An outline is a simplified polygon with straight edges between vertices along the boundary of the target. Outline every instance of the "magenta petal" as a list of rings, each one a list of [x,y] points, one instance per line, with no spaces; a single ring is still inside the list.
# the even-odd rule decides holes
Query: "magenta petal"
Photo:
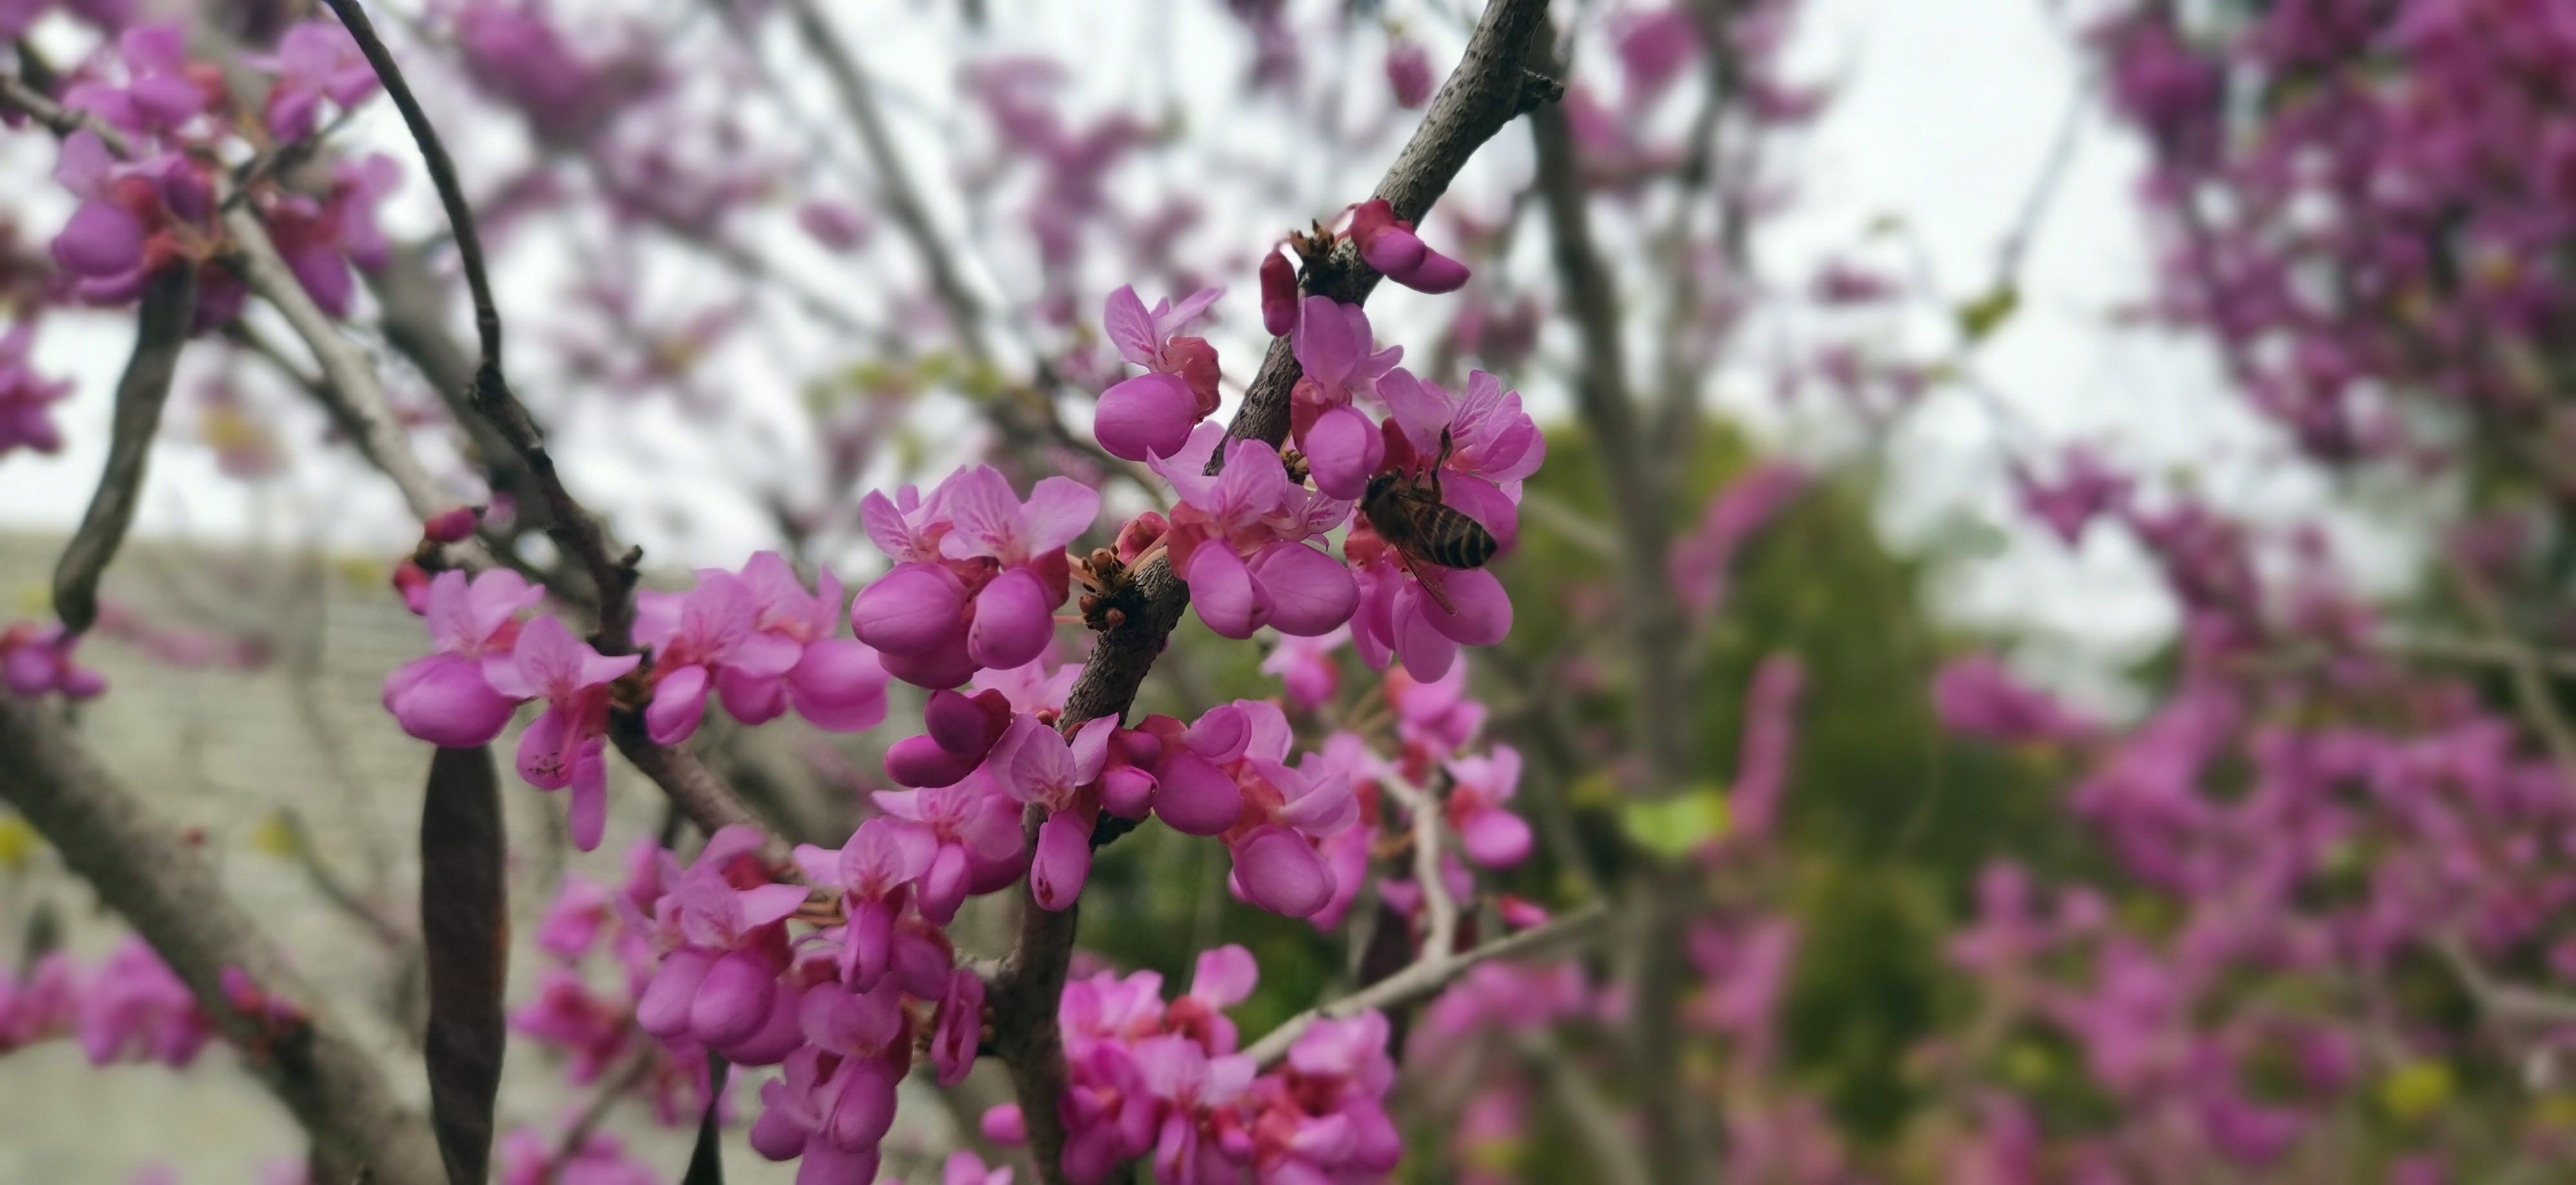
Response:
[[[851,608],[853,627],[861,641],[882,651],[910,655],[941,648],[958,634],[966,606],[966,589],[954,574],[937,565],[913,563],[900,565],[858,595]]]
[[[523,779],[540,790],[558,790],[569,784],[579,738],[573,735],[573,722],[570,714],[558,708],[550,707],[535,719],[523,734],[516,752],[517,767]]]
[[[1030,663],[1042,655],[1053,636],[1052,608],[1045,587],[1033,572],[1023,567],[1004,572],[977,594],[968,643],[969,654],[981,667],[1006,670]]]
[[[121,275],[142,266],[145,237],[143,225],[132,215],[116,205],[92,201],[80,205],[51,245],[54,258],[68,271],[84,277],[104,278]]]
[[[943,750],[962,758],[980,759],[990,751],[1008,723],[1008,719],[999,719],[973,698],[952,689],[933,692],[925,704],[923,715],[927,733]]]
[[[841,963],[847,988],[855,992],[867,992],[876,988],[893,964],[894,930],[899,906],[898,899],[873,898],[847,901],[850,917],[843,941],[845,945]]]
[[[1241,791],[1233,779],[1209,761],[1185,750],[1170,753],[1157,771],[1158,783],[1153,802],[1155,813],[1176,831],[1192,835],[1210,836],[1220,834],[1234,825],[1242,807]]]
[[[863,643],[848,639],[828,639],[807,645],[800,660],[785,676],[789,697],[798,714],[817,727],[832,732],[863,732],[882,722],[887,712],[886,690],[889,678],[876,653]]]
[[[383,687],[382,702],[408,736],[450,748],[471,748],[487,744],[501,734],[516,706],[489,686],[478,662],[451,654],[437,654],[414,660],[390,674]]]
[[[1334,880],[1329,869],[1304,836],[1272,825],[1254,831],[1234,846],[1234,874],[1247,899],[1257,907],[1288,917],[1306,917],[1321,908],[1332,896]]]
[[[1409,273],[1424,260],[1428,248],[1415,233],[1393,226],[1389,226],[1368,237],[1361,250],[1362,257],[1372,268],[1391,277]]]
[[[1095,413],[1094,432],[1102,448],[1116,457],[1141,462],[1155,455],[1171,455],[1182,447],[1199,417],[1196,396],[1179,377],[1160,373],[1148,373],[1116,383],[1100,396]]]
[[[764,957],[755,951],[744,950],[731,953],[713,963],[703,978],[690,1006],[690,1030],[702,1041],[719,1048],[740,1043],[761,1031],[774,1004],[775,973]]]
[[[1282,633],[1307,637],[1322,636],[1347,623],[1358,605],[1358,588],[1347,567],[1326,553],[1300,543],[1279,543],[1255,556],[1251,568],[1274,609],[1268,624]]]
[[[703,717],[709,682],[707,669],[702,666],[691,665],[671,668],[663,672],[645,713],[648,736],[657,744],[668,746],[683,743],[697,730]]]
[[[1499,551],[1507,553],[1517,544],[1518,505],[1499,487],[1480,477],[1452,472],[1444,478],[1443,498],[1447,504],[1474,519],[1495,537]]]
[[[1248,639],[1272,615],[1269,599],[1253,579],[1250,571],[1236,554],[1221,543],[1212,542],[1194,549],[1183,576],[1190,589],[1190,601],[1204,623],[1218,635],[1234,639]]]
[[[951,688],[968,681],[980,668],[968,654],[962,631],[943,647],[918,654],[880,653],[880,660],[889,675],[918,687],[929,689]]]
[[[1345,406],[1328,409],[1310,426],[1301,441],[1316,488],[1333,499],[1355,500],[1365,494],[1368,480],[1384,459],[1384,440],[1378,426],[1355,408]]]
[[[791,1110],[797,1102],[791,1087],[782,1079],[762,1083],[760,1094],[763,1110],[750,1129],[749,1142],[757,1154],[773,1162],[793,1160],[802,1155],[813,1129]]]
[[[1446,612],[1426,597],[1421,608],[1433,628],[1460,644],[1475,646],[1498,645],[1509,633],[1512,621],[1512,607],[1507,593],[1495,575],[1482,569],[1446,571],[1440,575],[1441,588],[1454,612]]]
[[[1122,818],[1141,819],[1150,809],[1158,784],[1154,775],[1139,767],[1122,765],[1107,770],[1101,780],[1101,793],[1104,809]]]
[[[606,808],[606,770],[603,740],[593,738],[580,747],[574,759],[574,769],[569,784],[567,824],[570,839],[576,850],[586,852],[596,850],[604,835]]]
[[[943,748],[932,737],[924,735],[899,740],[888,748],[883,768],[890,779],[901,785],[919,788],[933,788],[953,785],[971,773],[980,762],[981,757],[961,757]]]
[[[945,926],[953,919],[968,890],[970,865],[967,850],[955,844],[940,846],[918,887],[917,904],[923,918],[936,925]]]
[[[841,1149],[825,1139],[815,1139],[803,1150],[794,1185],[858,1185],[876,1181],[881,1167],[881,1151],[874,1146],[856,1151]]]
[[[1507,868],[1518,864],[1528,856],[1532,845],[1532,835],[1527,823],[1511,811],[1490,807],[1472,813],[1461,823],[1460,831],[1466,853],[1477,863],[1489,868]]]
[[[877,1060],[867,1060],[846,1064],[838,1100],[827,1123],[827,1143],[845,1152],[872,1152],[889,1129],[896,1110],[896,1076]],[[816,1150],[809,1147],[809,1159]]]
[[[779,1064],[806,1043],[798,1018],[798,1005],[801,999],[801,991],[782,980],[772,980],[772,1002],[761,1028],[745,1039],[720,1051],[730,1063],[740,1066],[762,1066]]]
[[[1056,812],[1048,817],[1039,832],[1036,855],[1030,871],[1031,894],[1041,908],[1059,912],[1073,903],[1087,879],[1091,863],[1090,828],[1069,812]]]
[[[1416,266],[1404,274],[1389,273],[1389,278],[1407,287],[1429,294],[1441,294],[1455,291],[1464,286],[1471,274],[1466,264],[1428,248]]]
[[[685,948],[666,954],[636,1005],[636,1022],[646,1033],[663,1038],[675,1037],[689,1030],[692,1004],[713,960],[703,951]]]

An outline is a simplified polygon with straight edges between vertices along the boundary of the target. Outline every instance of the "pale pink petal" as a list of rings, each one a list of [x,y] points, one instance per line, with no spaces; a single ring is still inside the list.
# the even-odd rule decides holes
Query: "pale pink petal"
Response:
[[[1333,499],[1354,500],[1365,494],[1370,476],[1383,464],[1385,444],[1378,426],[1357,409],[1346,406],[1328,409],[1307,429],[1302,444],[1316,488]]]
[[[1157,360],[1163,335],[1157,332],[1156,322],[1130,284],[1122,286],[1108,295],[1104,304],[1103,323],[1106,338],[1126,362],[1141,366],[1152,366]]]
[[[698,728],[704,714],[709,679],[705,667],[690,665],[664,671],[645,713],[648,734],[655,744],[667,746],[681,744],[690,738]]]
[[[1267,825],[1250,833],[1234,846],[1234,878],[1248,901],[1260,908],[1287,917],[1306,917],[1322,907],[1331,897],[1334,883],[1330,870],[1304,837],[1283,828]]]
[[[915,563],[900,565],[861,592],[852,604],[851,615],[858,638],[876,649],[894,654],[919,654],[943,648],[961,633],[967,599],[964,584],[945,568],[933,564]]]
[[[1055,476],[1042,479],[1034,486],[1022,513],[1023,544],[1031,558],[1060,551],[1091,526],[1099,514],[1100,496],[1096,489],[1065,477]]]
[[[1125,460],[1146,461],[1155,456],[1171,454],[1185,446],[1194,425],[1199,422],[1197,397],[1179,377],[1159,373],[1150,373],[1116,382],[1099,396],[1095,409],[1093,432],[1102,449]]]
[[[1492,572],[1478,569],[1446,571],[1440,575],[1441,587],[1454,612],[1444,611],[1425,596],[1421,606],[1432,627],[1462,645],[1487,646],[1498,644],[1509,634],[1513,610],[1507,593]]]
[[[1257,983],[1258,967],[1251,953],[1244,947],[1232,944],[1203,952],[1196,959],[1189,995],[1221,1008],[1234,1006],[1249,998]]]
[[[1066,908],[1079,896],[1091,865],[1090,828],[1069,812],[1059,811],[1049,816],[1040,829],[1035,857],[1029,873],[1032,897],[1043,908],[1056,912]]]

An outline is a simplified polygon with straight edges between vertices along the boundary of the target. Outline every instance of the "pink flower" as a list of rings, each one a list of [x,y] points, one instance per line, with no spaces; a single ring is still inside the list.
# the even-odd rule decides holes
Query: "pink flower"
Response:
[[[56,950],[38,959],[21,983],[0,972],[0,1053],[72,1033],[87,993],[70,955]]]
[[[87,304],[117,304],[137,297],[149,273],[181,257],[184,239],[198,236],[214,212],[212,185],[203,167],[181,152],[168,152],[131,163],[117,163],[97,136],[85,130],[65,138],[54,178],[82,202],[50,245],[54,260],[74,281],[74,293]]]
[[[34,323],[22,322],[0,337],[0,459],[16,448],[25,447],[48,455],[58,451],[63,441],[49,414],[49,407],[72,393],[70,380],[45,381],[34,372],[30,356]]]
[[[1007,1166],[988,1169],[980,1158],[970,1151],[959,1151],[951,1154],[943,1166],[942,1185],[1012,1185],[1014,1170]]]
[[[1238,895],[1256,906],[1289,917],[1307,917],[1323,907],[1335,894],[1335,874],[1318,853],[1316,842],[1348,828],[1357,818],[1357,804],[1347,779],[1335,773],[1315,779],[1285,763],[1293,738],[1284,716],[1276,706],[1261,701],[1238,701],[1210,710],[1184,734],[1179,745],[1168,745],[1163,780],[1167,790],[1177,792],[1191,763],[1211,765],[1233,783],[1240,798],[1236,816],[1223,834],[1234,861],[1231,883]]]
[[[634,637],[653,651],[653,698],[645,713],[648,733],[656,744],[678,745],[694,734],[703,716],[706,699],[719,669],[747,680],[774,680],[792,670],[803,657],[803,649],[793,639],[758,631],[753,593],[745,582],[727,572],[702,571],[697,587],[685,595],[638,592]]]
[[[1298,321],[1298,279],[1296,267],[1275,247],[1264,255],[1257,272],[1264,330],[1274,337],[1289,336]]]
[[[798,845],[794,855],[809,880],[819,886],[840,891],[847,922],[841,941],[840,971],[843,982],[851,991],[869,991],[882,981],[893,964],[895,924],[910,901],[910,887],[928,872],[941,846],[928,828],[916,822],[879,817],[862,824],[836,853],[811,845]]]
[[[729,713],[746,724],[762,724],[792,707],[805,721],[831,732],[860,732],[877,726],[885,716],[887,675],[876,652],[862,642],[838,637],[844,589],[829,570],[819,574],[817,591],[808,594],[787,561],[776,552],[757,552],[745,565],[740,576],[751,591],[755,605],[754,628],[762,635],[784,640],[798,648],[798,657],[782,679],[760,676],[748,668],[728,663],[716,671],[715,684]]]
[[[937,926],[949,923],[966,896],[994,892],[1015,882],[1025,868],[1019,806],[981,770],[948,786],[904,791],[880,791],[871,796],[876,805],[890,817],[924,826],[937,846],[919,881],[917,903],[922,916]]]
[[[129,27],[118,37],[116,55],[124,65],[128,80],[123,88],[99,81],[78,82],[64,93],[64,106],[96,115],[102,122],[140,137],[172,134],[211,106],[213,96],[221,93],[223,84],[210,64],[189,63],[186,54],[186,33],[177,23]]]
[[[1426,293],[1439,294],[1458,290],[1471,276],[1466,265],[1427,246],[1416,234],[1412,223],[1394,218],[1390,202],[1374,199],[1354,207],[1348,235],[1357,245],[1364,262],[1397,283]]]
[[[936,1079],[941,1086],[956,1086],[971,1071],[979,1046],[986,991],[981,977],[970,967],[958,967],[950,973],[948,990],[939,999],[931,1050]]]
[[[1396,712],[1398,736],[1409,750],[1433,756],[1445,756],[1460,751],[1479,734],[1488,714],[1483,704],[1466,695],[1466,667],[1460,662],[1439,677],[1425,680],[1406,668],[1389,669],[1384,680],[1385,695]]]
[[[2079,544],[2086,526],[2097,516],[2122,509],[2128,502],[2134,482],[2106,466],[2092,449],[2076,445],[2065,450],[2059,477],[2053,483],[2042,480],[2018,463],[2011,474],[2023,508],[2044,523],[2071,549]]]
[[[1450,671],[1460,645],[1480,646],[1498,644],[1510,631],[1513,606],[1498,579],[1484,569],[1460,570],[1404,563],[1359,520],[1345,542],[1345,553],[1355,566],[1361,599],[1353,620],[1354,647],[1371,666],[1382,669],[1392,655],[1418,678],[1435,680]]]
[[[661,856],[667,890],[655,903],[649,936],[663,957],[636,1004],[636,1025],[659,1038],[689,1036],[721,1052],[762,1037],[783,997],[791,994],[779,980],[789,961],[782,922],[802,905],[808,894],[803,886],[770,883],[755,855],[763,839],[755,828],[738,824],[716,833],[684,873],[666,853]],[[826,991],[807,996],[846,994]]]
[[[1230,1106],[1250,1087],[1257,1066],[1247,1057],[1228,1055],[1211,1058],[1200,1044],[1185,1036],[1170,1035],[1144,1039],[1134,1047],[1133,1058],[1143,1086],[1163,1108],[1154,1157],[1155,1179],[1175,1185],[1220,1185],[1240,1178],[1228,1161],[1216,1132],[1215,1113]]]
[[[1232,1054],[1239,1046],[1239,1031],[1222,1012],[1249,999],[1258,981],[1258,966],[1250,951],[1239,945],[1229,945],[1201,952],[1195,961],[1190,990],[1166,1009],[1165,1024],[1172,1031],[1183,1034],[1213,1053]]]
[[[1397,39],[1390,44],[1384,64],[1385,74],[1398,106],[1408,110],[1420,109],[1430,99],[1434,84],[1431,65],[1425,51],[1419,44],[1409,40]]]
[[[1497,744],[1490,755],[1451,758],[1445,763],[1453,783],[1445,804],[1449,824],[1459,833],[1465,853],[1479,864],[1494,869],[1510,868],[1528,857],[1533,836],[1526,822],[1503,806],[1515,795],[1521,771],[1521,756],[1512,746]]]
[[[423,613],[433,642],[434,653],[401,666],[385,679],[381,702],[408,735],[446,748],[474,748],[491,742],[505,728],[520,697],[497,690],[486,674],[487,663],[507,661],[522,631],[518,616],[542,600],[544,592],[507,569],[492,569],[470,579],[455,569],[443,572],[429,581]]]
[[[1351,638],[1346,624],[1317,637],[1283,636],[1260,666],[1262,673],[1281,677],[1287,702],[1310,712],[1329,704],[1337,693],[1340,679],[1340,667],[1333,654]]]
[[[951,687],[980,668],[1017,668],[1040,657],[1053,636],[1052,613],[1068,593],[1069,562],[1063,548],[1092,523],[1100,506],[1097,492],[1061,476],[1040,480],[1025,503],[1013,495],[1006,479],[988,466],[956,472],[925,502],[906,490],[897,502],[872,493],[861,508],[870,536],[898,565],[855,600],[851,616],[861,638],[884,653],[890,673],[926,688]]]
[[[190,1064],[212,1034],[212,1025],[189,990],[148,945],[138,938],[128,940],[91,976],[82,993],[76,1027],[82,1048],[93,1066],[122,1061],[152,1061],[178,1069]]]
[[[590,1132],[569,1153],[562,1149],[561,1140],[525,1127],[511,1131],[499,1144],[499,1185],[658,1185],[661,1179],[653,1170],[629,1157],[615,1136],[602,1132]]]
[[[521,778],[543,791],[571,788],[570,819],[572,838],[579,851],[594,850],[604,830],[606,803],[605,739],[609,684],[638,666],[638,655],[603,656],[571,635],[559,620],[541,615],[522,628],[510,656],[488,655],[482,660],[482,674],[495,691],[516,699],[543,698],[547,707],[523,734],[516,756]]]
[[[1222,637],[1246,638],[1265,624],[1291,635],[1312,636],[1327,633],[1347,621],[1359,594],[1347,570],[1326,552],[1306,544],[1349,518],[1349,502],[1317,495],[1290,481],[1277,452],[1258,441],[1233,441],[1225,468],[1214,478],[1202,475],[1207,458],[1225,433],[1208,423],[1176,455],[1148,462],[1181,495],[1164,538],[1174,567],[1191,587],[1193,604],[1203,621]]]
[[[1758,463],[1735,476],[1711,499],[1698,526],[1672,550],[1671,576],[1678,594],[1694,613],[1704,616],[1715,612],[1725,601],[1738,553],[1808,488],[1812,477],[1803,467],[1790,462],[1768,461]]]
[[[2090,739],[2098,729],[2090,722],[2066,710],[2055,699],[2018,681],[1992,656],[1974,655],[1946,664],[1935,678],[1933,693],[1936,709],[1943,726],[1962,735],[2007,742],[2071,743]]]
[[[825,201],[808,201],[798,207],[796,213],[797,224],[819,244],[836,253],[849,254],[862,249],[872,237],[874,227],[861,212],[848,206]]]
[[[1097,791],[1086,793],[1100,779],[1116,719],[1105,717],[1087,722],[1069,742],[1062,734],[1030,717],[1019,717],[996,749],[1005,762],[1000,774],[1003,785],[1017,800],[1045,807],[1049,813],[1039,831],[1029,876],[1032,898],[1043,908],[1060,911],[1074,902],[1087,878],[1091,860],[1090,838],[1098,810]]]
[[[1352,404],[1355,397],[1377,398],[1377,382],[1402,359],[1401,346],[1371,354],[1372,339],[1366,314],[1359,306],[1338,303],[1325,296],[1307,296],[1290,342],[1303,373],[1291,392],[1291,423],[1295,442],[1308,460],[1316,487],[1336,499],[1355,500],[1364,494],[1368,476],[1379,468],[1385,448],[1377,426]]]
[[[1419,381],[1399,367],[1382,378],[1377,388],[1398,431],[1390,436],[1387,464],[1401,472],[1420,474],[1439,464],[1443,501],[1484,525],[1506,552],[1516,542],[1518,505],[1523,481],[1539,469],[1545,457],[1545,439],[1514,391],[1503,391],[1499,380],[1482,370],[1471,372],[1464,395],[1453,397],[1436,385]],[[1442,461],[1443,434],[1448,440],[1448,456]]]
[[[0,632],[0,688],[25,699],[56,692],[73,701],[91,699],[104,692],[107,683],[97,672],[74,665],[72,654],[81,637],[56,624],[41,627],[30,623],[17,623]]]
[[[278,76],[268,95],[266,118],[271,133],[282,141],[301,140],[315,132],[320,104],[326,99],[347,111],[376,90],[380,82],[351,35],[337,21],[317,19],[295,24],[281,37],[275,56],[253,64]]]
[[[1167,299],[1148,311],[1131,286],[1122,286],[1107,297],[1103,320],[1107,336],[1126,362],[1146,368],[1148,373],[1116,383],[1101,395],[1094,428],[1102,447],[1115,456],[1138,461],[1179,448],[1195,424],[1219,407],[1217,352],[1202,338],[1173,336],[1220,297],[1222,289],[1202,289],[1175,306]]]
[[[817,989],[803,997],[800,1024],[811,1045],[787,1058],[785,1077],[764,1084],[761,1093],[764,1110],[750,1133],[754,1150],[772,1160],[802,1159],[799,1180],[874,1181],[880,1146],[897,1109],[895,1088],[909,1066],[912,1053],[909,1020],[896,989],[887,984],[867,993]]]
[[[347,317],[356,297],[351,265],[371,271],[384,265],[390,248],[375,220],[377,206],[402,182],[402,169],[388,156],[373,153],[365,158],[334,163],[332,189],[318,198],[295,194],[274,197],[260,205],[261,216],[279,253],[318,306],[334,317]]]

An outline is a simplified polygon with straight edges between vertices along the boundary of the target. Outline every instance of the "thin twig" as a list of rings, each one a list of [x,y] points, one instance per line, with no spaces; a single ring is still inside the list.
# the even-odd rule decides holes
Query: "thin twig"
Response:
[[[1383,1009],[1407,1003],[1438,992],[1478,965],[1491,960],[1531,952],[1563,941],[1594,942],[1613,928],[1601,925],[1608,915],[1606,906],[1595,902],[1559,916],[1543,924],[1505,936],[1445,958],[1420,960],[1391,976],[1338,999],[1297,1014],[1243,1051],[1264,1068],[1277,1063],[1306,1031],[1319,1021],[1344,1019],[1371,1010]]]
[[[116,390],[109,451],[98,486],[78,528],[58,559],[53,588],[55,609],[67,630],[76,633],[88,630],[97,616],[97,586],[121,545],[139,504],[149,456],[181,354],[191,333],[196,305],[198,267],[184,259],[151,276],[141,299],[132,353]]]

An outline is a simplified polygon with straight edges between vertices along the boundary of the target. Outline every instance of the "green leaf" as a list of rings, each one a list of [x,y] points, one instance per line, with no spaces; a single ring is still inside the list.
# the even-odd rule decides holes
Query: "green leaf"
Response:
[[[1620,824],[1627,837],[1638,846],[1667,859],[1678,859],[1725,835],[1729,825],[1727,803],[1722,789],[1713,783],[1701,783],[1682,794],[1667,799],[1634,801],[1620,807]]]
[[[2020,299],[2017,287],[2008,281],[1986,294],[1959,306],[1955,313],[1961,332],[1969,344],[1981,343],[2009,321],[2019,307]]]

